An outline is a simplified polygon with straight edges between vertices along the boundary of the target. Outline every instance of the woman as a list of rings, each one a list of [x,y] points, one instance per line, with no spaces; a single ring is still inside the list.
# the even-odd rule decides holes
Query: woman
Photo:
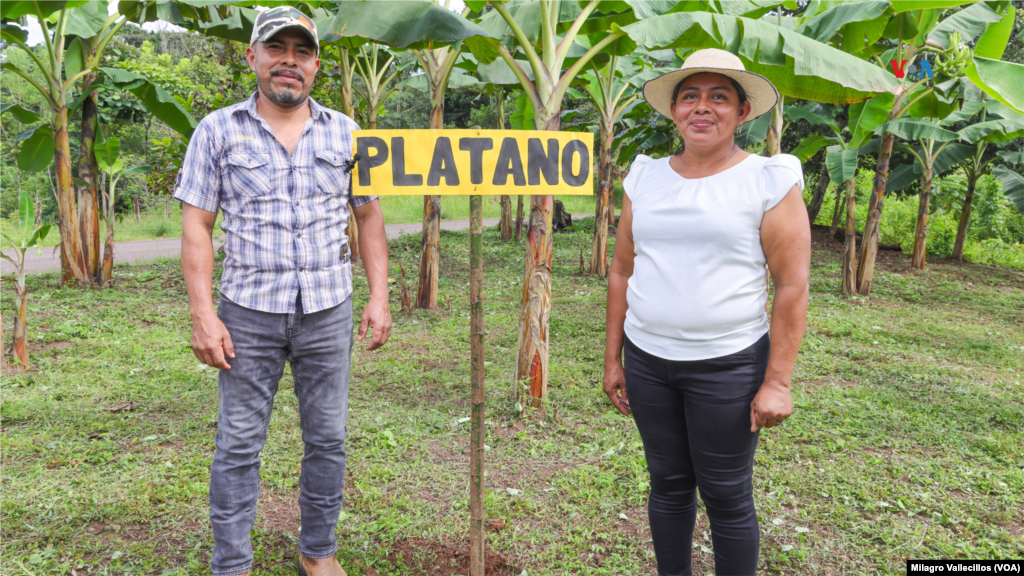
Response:
[[[632,414],[642,438],[651,482],[649,517],[659,576],[691,575],[691,544],[696,514],[696,487],[710,519],[716,576],[754,575],[757,567],[759,531],[753,499],[752,470],[759,429],[780,424],[793,412],[789,383],[804,329],[808,295],[810,229],[801,195],[803,182],[800,162],[789,154],[766,158],[745,152],[734,143],[734,132],[743,123],[773,110],[779,94],[766,78],[746,71],[738,57],[721,50],[695,51],[680,69],[645,83],[643,95],[653,108],[673,121],[686,144],[682,153],[658,160],[639,155],[623,183],[625,194],[609,278],[604,388],[615,407],[625,415]],[[769,270],[775,285],[769,346],[766,281]]]

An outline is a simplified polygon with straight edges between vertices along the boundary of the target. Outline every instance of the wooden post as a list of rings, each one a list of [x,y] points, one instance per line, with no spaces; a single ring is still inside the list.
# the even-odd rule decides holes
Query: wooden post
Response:
[[[471,395],[472,412],[471,417],[470,492],[470,576],[484,576],[485,563],[484,558],[485,545],[484,541],[483,476],[483,465],[485,430],[485,402],[484,385],[485,379],[484,356],[484,319],[481,288],[483,274],[482,253],[482,200],[480,195],[472,195],[470,199],[470,293]]]

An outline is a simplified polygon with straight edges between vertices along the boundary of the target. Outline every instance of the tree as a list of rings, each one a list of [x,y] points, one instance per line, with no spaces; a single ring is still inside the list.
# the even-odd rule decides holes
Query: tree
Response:
[[[607,13],[598,12],[599,0],[592,0],[581,7],[577,2],[550,0],[504,4],[478,0],[467,2],[467,6],[478,13],[489,3],[494,9],[481,18],[480,25],[493,36],[507,42],[485,41],[469,45],[475,56],[482,64],[489,64],[500,57],[513,72],[521,84],[532,109],[534,127],[539,130],[559,130],[562,101],[570,85],[596,55],[610,50],[619,55],[629,54],[635,46],[631,41],[616,42],[625,37],[625,32],[611,25],[627,23],[636,20],[629,6],[621,3],[611,5]],[[514,378],[517,386],[526,379],[526,393],[536,408],[547,395],[548,369],[549,317],[551,306],[551,277],[553,196],[533,196],[527,243],[526,266]],[[580,34],[590,34],[591,48],[585,48],[575,41]],[[522,53],[533,74],[531,80],[515,53]]]

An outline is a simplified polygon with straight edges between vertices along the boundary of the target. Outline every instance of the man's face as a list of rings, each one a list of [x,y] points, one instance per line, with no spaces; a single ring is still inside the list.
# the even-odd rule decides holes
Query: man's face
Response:
[[[313,86],[320,62],[317,56],[317,48],[306,35],[296,29],[286,29],[279,32],[265,42],[258,42],[246,50],[246,57],[256,76],[261,93],[278,106],[289,108],[295,107],[305,102]]]

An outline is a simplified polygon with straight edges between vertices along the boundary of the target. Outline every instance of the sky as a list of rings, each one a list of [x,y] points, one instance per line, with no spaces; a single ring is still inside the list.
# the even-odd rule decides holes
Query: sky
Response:
[[[28,45],[32,46],[44,42],[41,29],[34,18],[29,17],[28,22]],[[147,31],[151,32],[160,30],[177,31],[184,31],[184,29],[169,23],[160,21],[144,23],[142,28]],[[463,0],[451,0],[449,8],[452,10],[460,13],[465,7]],[[113,15],[117,10],[117,0],[111,0],[108,5],[108,14]],[[374,0],[377,1],[387,1],[385,0]]]

